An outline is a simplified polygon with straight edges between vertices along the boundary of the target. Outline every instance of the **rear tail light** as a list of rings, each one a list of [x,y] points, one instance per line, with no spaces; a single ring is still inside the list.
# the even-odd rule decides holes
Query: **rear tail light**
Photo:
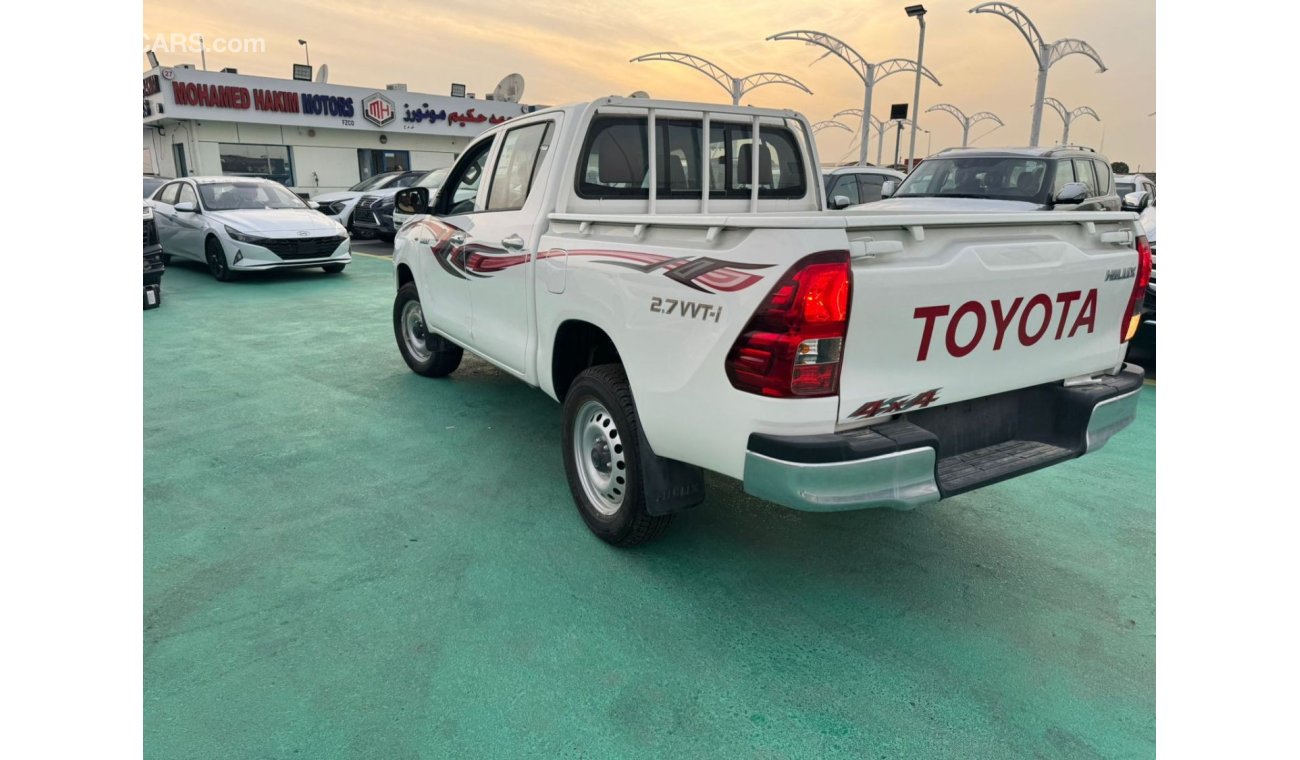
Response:
[[[1138,264],[1128,308],[1125,313],[1121,326],[1121,343],[1127,342],[1133,338],[1136,333],[1141,322],[1141,311],[1153,266],[1153,252],[1145,236],[1138,236],[1136,245],[1138,256]]]
[[[740,390],[772,397],[811,397],[836,395],[851,298],[851,274],[848,251],[827,251],[805,257],[792,267],[761,304],[731,348],[726,361],[727,375],[733,386]]]

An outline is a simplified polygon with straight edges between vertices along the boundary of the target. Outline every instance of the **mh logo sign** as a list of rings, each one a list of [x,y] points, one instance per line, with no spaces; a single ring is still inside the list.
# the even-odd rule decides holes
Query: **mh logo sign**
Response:
[[[365,119],[382,128],[395,118],[395,108],[393,103],[381,94],[376,93],[362,100],[362,112]]]

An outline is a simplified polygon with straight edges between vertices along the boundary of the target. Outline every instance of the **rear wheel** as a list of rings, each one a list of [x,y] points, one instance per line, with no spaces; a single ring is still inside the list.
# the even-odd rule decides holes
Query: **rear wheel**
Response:
[[[214,237],[209,237],[205,243],[205,254],[210,273],[219,281],[226,282],[233,280],[236,276],[229,268],[224,249],[219,240]]]
[[[463,349],[445,338],[428,330],[423,315],[417,288],[413,282],[402,284],[397,293],[393,309],[394,331],[399,349],[408,366],[416,373],[428,377],[443,377],[453,372],[459,365],[463,357]]]
[[[671,523],[671,515],[657,516],[647,513],[644,485],[641,481],[641,456],[655,454],[641,451],[639,420],[626,375],[620,365],[601,365],[582,372],[571,385],[564,403],[563,450],[567,480],[576,506],[587,527],[598,537],[616,547],[631,547],[660,537]]]
[[[344,271],[346,264],[330,264],[322,266],[323,271],[330,274],[336,274]]]

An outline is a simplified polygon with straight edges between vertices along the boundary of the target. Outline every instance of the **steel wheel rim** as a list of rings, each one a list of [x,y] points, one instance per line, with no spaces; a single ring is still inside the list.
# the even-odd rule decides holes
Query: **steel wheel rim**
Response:
[[[403,305],[402,316],[402,332],[404,341],[408,350],[418,361],[423,362],[430,360],[433,353],[428,344],[429,336],[424,322],[420,305],[417,301],[408,301]]]
[[[617,426],[609,412],[599,401],[591,399],[584,402],[578,410],[571,433],[574,459],[579,478],[588,501],[602,517],[612,517],[621,509],[626,493],[627,466],[622,438]]]

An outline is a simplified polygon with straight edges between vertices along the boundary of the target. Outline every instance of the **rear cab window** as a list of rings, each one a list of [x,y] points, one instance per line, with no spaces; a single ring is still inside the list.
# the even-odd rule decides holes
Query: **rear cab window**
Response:
[[[711,121],[708,155],[710,198],[749,199],[756,183],[759,198],[803,198],[809,187],[800,143],[789,127],[761,124],[757,177],[753,176],[754,149],[751,122],[728,122],[716,117]],[[598,116],[592,121],[580,156],[574,187],[579,198],[649,198],[648,131],[646,118],[633,116]],[[656,197],[664,199],[702,197],[702,120],[659,118],[655,124],[656,152]]]

